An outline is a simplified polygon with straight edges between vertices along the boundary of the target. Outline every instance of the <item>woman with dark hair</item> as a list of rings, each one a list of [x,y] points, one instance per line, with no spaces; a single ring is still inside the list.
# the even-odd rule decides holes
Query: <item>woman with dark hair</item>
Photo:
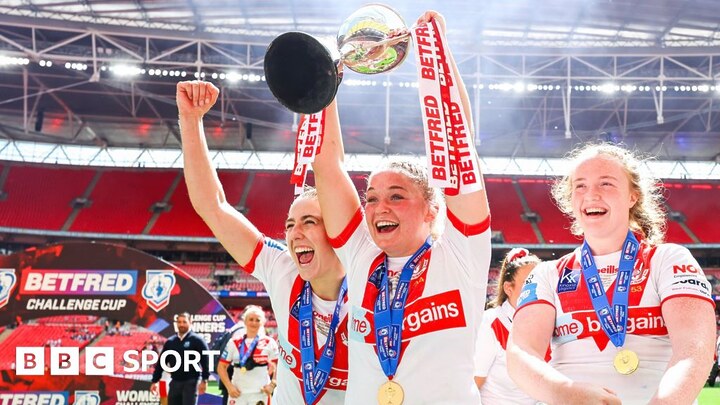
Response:
[[[213,166],[204,133],[203,117],[216,102],[220,91],[212,83],[199,81],[177,83],[177,96],[184,161],[184,173],[190,199],[194,208],[223,246],[242,267],[244,271],[261,281],[268,292],[277,321],[281,365],[277,369],[277,390],[273,380],[265,390],[274,389],[272,401],[276,404],[295,404],[332,405],[344,402],[347,379],[347,322],[348,310],[344,269],[328,240],[316,192],[309,188],[296,198],[289,208],[285,222],[285,246],[265,236],[241,213],[227,201],[222,185]],[[311,335],[312,339],[300,339]]]
[[[475,381],[480,391],[482,404],[486,405],[509,404],[524,404],[533,405],[537,402],[530,398],[516,386],[507,373],[506,352],[507,343],[517,302],[521,292],[523,284],[530,273],[541,260],[535,255],[523,248],[516,248],[509,251],[503,260],[499,274],[497,297],[489,303],[490,308],[484,314],[478,333],[475,358]]]

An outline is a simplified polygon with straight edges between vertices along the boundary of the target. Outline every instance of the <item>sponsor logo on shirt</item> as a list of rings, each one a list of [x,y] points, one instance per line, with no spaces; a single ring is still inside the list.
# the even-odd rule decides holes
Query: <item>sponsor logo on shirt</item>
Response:
[[[466,327],[464,312],[459,290],[454,290],[432,296],[421,298],[414,302],[406,308],[403,326],[403,339],[409,339],[413,337],[437,331],[462,327]]]
[[[517,303],[518,308],[527,304],[538,300],[537,293],[537,283],[532,283],[530,284],[525,284],[518,299],[518,305]]]
[[[575,340],[586,338],[592,338],[595,342],[598,348],[603,351],[610,341],[601,326],[594,311],[583,311],[563,315],[557,318],[553,336],[553,340],[555,344],[560,344]],[[647,307],[643,308],[630,308],[627,323],[627,334],[642,335],[663,336],[668,334],[667,329],[659,307]]]
[[[579,269],[572,269],[565,267],[563,271],[558,284],[557,291],[559,294],[577,290],[578,285],[581,273]]]
[[[711,287],[709,283],[703,280],[703,272],[699,267],[692,264],[685,265],[673,265],[673,283],[672,290],[682,293],[694,292],[706,298],[711,298]]]
[[[286,247],[282,244],[274,240],[269,238],[265,238],[264,240],[264,244],[270,248],[272,248],[281,251],[285,251]]]
[[[459,290],[453,290],[432,296],[420,298],[408,305],[405,309],[403,327],[403,341],[422,335],[442,330],[464,327],[466,326],[464,310]],[[351,321],[351,339],[369,343],[374,343],[374,336],[373,313],[360,307],[354,306],[352,310],[353,315]]]
[[[677,275],[678,274],[695,274],[702,273],[699,268],[698,268],[691,264],[687,264],[689,265],[674,265],[673,268],[673,274]]]

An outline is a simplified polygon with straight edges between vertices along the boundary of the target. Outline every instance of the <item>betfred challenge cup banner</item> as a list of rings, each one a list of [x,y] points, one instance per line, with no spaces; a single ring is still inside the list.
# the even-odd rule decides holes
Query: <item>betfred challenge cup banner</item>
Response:
[[[210,343],[233,324],[231,316],[205,288],[177,267],[137,250],[117,245],[77,242],[30,249],[8,256],[0,257],[0,403],[17,404],[116,404],[136,405],[158,403],[158,398],[149,392],[149,378],[158,359],[147,355],[159,351],[165,339],[175,334],[174,315],[183,312],[190,313],[193,330]],[[74,367],[60,370],[54,368],[64,359]],[[95,368],[104,362],[109,364],[109,369]],[[27,369],[32,369],[33,375],[27,375]]]

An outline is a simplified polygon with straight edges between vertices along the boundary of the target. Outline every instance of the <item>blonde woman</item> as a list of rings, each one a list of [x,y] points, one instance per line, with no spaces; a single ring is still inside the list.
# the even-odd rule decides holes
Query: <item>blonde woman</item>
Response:
[[[228,405],[255,405],[261,402],[266,404],[278,383],[270,378],[278,357],[278,345],[270,336],[265,335],[264,326],[266,320],[264,312],[260,306],[251,305],[246,308],[242,318],[246,328],[236,331],[221,354],[217,372],[228,391]],[[228,377],[227,368],[234,367],[232,380]]]
[[[660,204],[659,182],[641,167],[642,162],[633,153],[619,146],[607,144],[590,144],[572,153],[569,173],[557,182],[553,189],[553,196],[561,210],[572,218],[574,234],[584,236],[585,242],[573,252],[557,260],[537,265],[521,294],[508,350],[508,369],[513,380],[529,395],[543,402],[555,404],[599,403],[612,404],[692,404],[702,388],[712,365],[715,332],[714,303],[710,296],[710,288],[701,268],[687,249],[679,245],[662,243],[665,220]],[[553,356],[550,365],[542,361],[547,344],[553,338]]]

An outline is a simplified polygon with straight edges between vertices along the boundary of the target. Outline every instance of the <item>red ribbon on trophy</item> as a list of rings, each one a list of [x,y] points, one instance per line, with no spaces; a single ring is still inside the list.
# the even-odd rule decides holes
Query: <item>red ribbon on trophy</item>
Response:
[[[307,174],[307,169],[314,160],[316,155],[320,152],[323,137],[325,122],[325,109],[320,112],[308,115],[303,115],[298,126],[298,132],[296,138],[294,164],[291,176],[290,183],[295,185],[294,194],[297,195],[302,194],[305,183]]]
[[[415,52],[418,72],[419,92],[424,128],[429,180],[430,186],[444,188],[446,195],[466,194],[482,189],[482,182],[473,140],[469,134],[470,127],[463,110],[458,81],[452,68],[449,52],[444,35],[433,19],[430,23],[417,26],[411,30]]]

